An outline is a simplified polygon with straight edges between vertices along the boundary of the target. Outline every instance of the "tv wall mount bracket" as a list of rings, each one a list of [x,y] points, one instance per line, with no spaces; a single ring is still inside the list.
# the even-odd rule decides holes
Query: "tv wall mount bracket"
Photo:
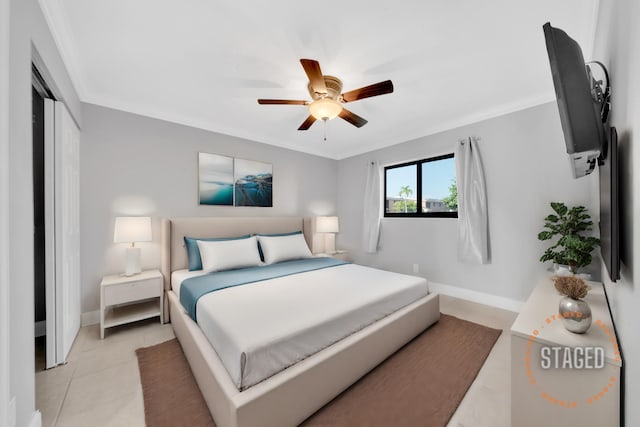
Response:
[[[610,110],[610,95],[611,95],[608,72],[605,66],[599,61],[586,62],[585,66],[590,84],[591,96],[600,106],[600,116],[603,124],[607,123]]]
[[[601,153],[598,159],[598,164],[602,165],[607,156],[611,138],[617,138],[617,134],[615,128],[608,126],[608,119],[611,107],[610,100],[611,92],[609,76],[606,67],[599,61],[586,62],[585,66],[590,84],[591,95],[593,100],[599,104],[600,108],[600,117],[602,122],[605,126],[605,141],[601,150]]]

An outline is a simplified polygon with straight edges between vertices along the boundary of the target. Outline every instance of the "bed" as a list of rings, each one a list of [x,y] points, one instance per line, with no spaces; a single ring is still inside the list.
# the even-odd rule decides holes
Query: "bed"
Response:
[[[200,328],[180,302],[179,294],[172,290],[172,275],[177,288],[176,274],[187,267],[187,257],[183,241],[184,236],[204,238],[228,237],[260,233],[286,233],[302,230],[310,247],[314,237],[300,217],[269,217],[265,218],[179,218],[162,220],[162,270],[167,294],[165,319],[170,319],[205,400],[218,426],[226,427],[275,426],[281,427],[297,425],[402,346],[439,319],[439,303],[437,294],[415,294],[415,289],[405,292],[397,303],[401,308],[394,308],[391,313],[306,357],[282,370],[273,371],[262,377],[244,379],[233,375],[223,352],[217,353],[210,344],[211,334],[205,333],[206,327]],[[384,275],[384,281],[411,277],[387,272],[363,270],[351,264],[333,266],[313,275],[313,281],[337,283],[341,280],[349,280],[350,275],[362,276],[367,274]],[[244,299],[251,286],[243,285],[223,294],[226,298]],[[291,286],[296,277],[278,279],[278,286]],[[233,299],[216,303],[219,311]],[[225,336],[215,335],[214,341],[223,340]]]

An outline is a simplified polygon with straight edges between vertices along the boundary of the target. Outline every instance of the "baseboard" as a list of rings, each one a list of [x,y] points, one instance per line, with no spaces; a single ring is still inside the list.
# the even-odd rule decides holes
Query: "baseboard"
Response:
[[[94,310],[94,311],[83,313],[81,315],[81,327],[97,324],[101,323],[100,322],[100,310]]]
[[[35,322],[35,328],[34,335],[36,338],[47,335],[46,334],[46,319],[45,321],[41,321]]]
[[[450,285],[429,281],[429,288],[431,292],[436,292],[441,294],[474,302],[498,308],[519,313],[525,302],[512,299],[475,291]]]
[[[41,413],[38,409],[33,414],[30,422],[28,427],[40,427],[42,426],[42,422]]]

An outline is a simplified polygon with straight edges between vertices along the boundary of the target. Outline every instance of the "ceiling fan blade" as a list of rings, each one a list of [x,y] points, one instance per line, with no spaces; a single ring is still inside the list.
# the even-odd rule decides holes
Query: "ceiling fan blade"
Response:
[[[308,101],[298,100],[291,100],[269,99],[258,99],[258,104],[267,105],[307,105]]]
[[[342,94],[343,102],[350,102],[365,98],[381,95],[385,94],[392,93],[394,89],[391,80],[384,81],[374,84],[347,92]]]
[[[298,129],[299,130],[308,130],[312,124],[316,121],[316,118],[311,115],[309,115],[307,119],[302,123]]]
[[[300,61],[308,77],[314,92],[319,93],[326,94],[327,90],[322,72],[318,61],[309,59],[301,59]]]
[[[368,121],[365,119],[344,108],[341,111],[338,116],[355,126],[359,128],[365,125]]]

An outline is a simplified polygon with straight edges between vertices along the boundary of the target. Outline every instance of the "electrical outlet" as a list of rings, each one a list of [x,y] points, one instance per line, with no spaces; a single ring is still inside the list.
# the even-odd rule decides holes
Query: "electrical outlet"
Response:
[[[419,264],[413,264],[413,273],[419,273]]]
[[[8,426],[11,427],[15,427],[16,425],[16,398],[15,396],[10,400],[8,409],[9,411],[9,415],[8,413],[9,418],[8,422],[9,422]]]

